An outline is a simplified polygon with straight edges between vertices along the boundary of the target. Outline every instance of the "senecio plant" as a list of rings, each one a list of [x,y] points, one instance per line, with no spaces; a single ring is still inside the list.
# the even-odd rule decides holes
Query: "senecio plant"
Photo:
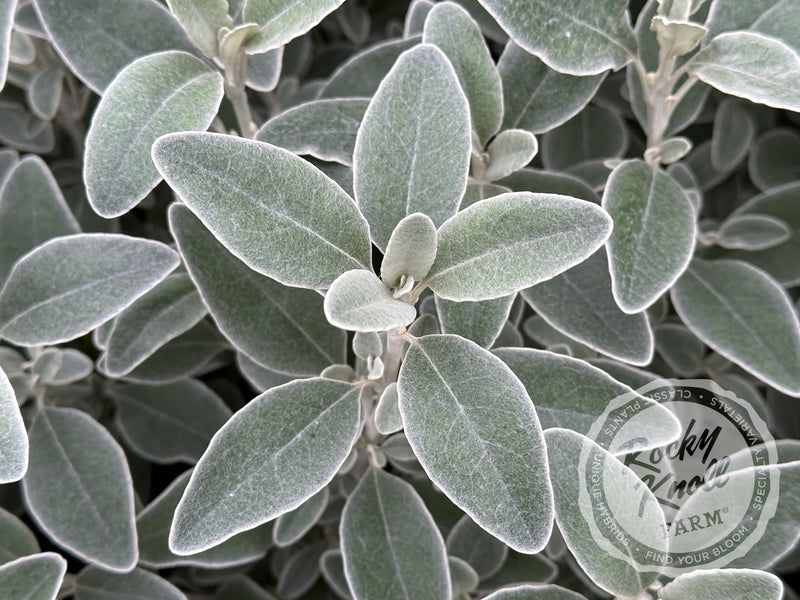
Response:
[[[800,3],[790,0],[457,0],[0,0],[0,339],[0,598],[15,599],[269,600],[329,599],[380,600],[780,599],[797,597],[783,580],[800,559],[800,424],[794,398],[800,397],[800,162]],[[705,453],[699,475],[671,491],[676,499],[701,488],[733,500],[737,482],[770,474],[776,496],[759,539],[724,560],[672,560],[670,538],[734,518],[726,509],[670,517],[659,509],[658,482],[633,468],[650,456]],[[705,462],[717,435],[683,426],[647,383],[706,380],[749,405],[775,436],[772,461],[749,466],[726,456]],[[593,520],[581,474],[588,468],[629,505],[612,537],[601,533],[609,514]],[[611,446],[595,435],[597,419],[620,396],[648,411]],[[655,535],[660,563],[647,562],[628,527],[636,515]]]

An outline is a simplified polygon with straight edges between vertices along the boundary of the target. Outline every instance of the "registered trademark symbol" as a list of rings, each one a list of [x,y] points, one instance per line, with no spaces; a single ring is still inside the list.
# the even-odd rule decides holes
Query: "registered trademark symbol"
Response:
[[[729,512],[729,510],[727,506],[722,508],[722,512],[725,513]]]

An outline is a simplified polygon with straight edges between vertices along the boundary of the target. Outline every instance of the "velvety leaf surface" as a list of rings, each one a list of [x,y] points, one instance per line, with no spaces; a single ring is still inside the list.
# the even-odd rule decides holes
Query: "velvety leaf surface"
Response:
[[[0,106],[0,141],[21,151],[41,153],[47,153],[52,151],[55,141],[54,129],[52,123],[39,119],[20,104],[7,102]]]
[[[331,364],[345,362],[345,334],[326,323],[323,313],[323,298],[314,291],[287,287],[255,272],[230,253],[203,225],[191,211],[182,205],[173,205],[169,212],[170,228],[189,272],[220,330],[238,349],[259,364],[284,373],[304,376],[315,375]]]
[[[179,554],[190,554],[207,549],[241,532],[266,522],[299,506],[331,480],[348,455],[360,429],[360,413],[359,390],[346,383],[320,378],[295,381],[269,390],[247,404],[217,433],[195,469],[186,491],[177,508],[170,536],[170,549]]]
[[[610,69],[617,70],[631,60],[636,51],[636,43],[627,12],[627,2],[623,0],[581,0],[568,6],[543,0],[532,0],[522,5],[510,4],[501,0],[479,0],[485,8],[510,35],[513,41],[529,52],[538,56],[552,69],[573,75],[595,75]]]
[[[521,292],[522,298],[550,325],[559,331],[599,352],[631,364],[646,365],[652,358],[654,346],[652,332],[645,313],[625,314],[618,306],[612,294],[612,285],[605,251],[594,252],[591,257],[552,279],[540,283]]]
[[[508,129],[498,134],[488,146],[487,151],[489,158],[489,163],[485,173],[485,178],[489,181],[495,181],[521,169],[531,161],[538,151],[538,144],[533,134],[525,130],[517,129]]]
[[[206,449],[212,437],[231,416],[231,411],[225,404],[208,386],[197,380],[189,378],[161,386],[128,385],[114,386],[111,390],[117,404],[116,421],[120,433],[127,444],[148,460],[158,463],[186,462],[195,463]]]
[[[23,422],[15,392],[4,370],[0,368],[0,484],[17,481],[23,477],[28,467],[28,456],[29,444],[24,422]]]
[[[320,571],[319,562],[324,549],[324,542],[318,541],[309,545],[304,546],[292,554],[281,568],[275,590],[279,597],[286,600],[298,600],[306,594],[314,585],[320,577]]]
[[[508,547],[502,542],[474,523],[466,514],[456,524],[447,536],[446,545],[448,556],[455,556],[467,562],[473,568],[480,579],[487,578],[498,571],[508,555]]]
[[[141,56],[164,50],[181,50],[193,52],[194,48],[179,25],[163,5],[155,0],[78,0],[67,2],[60,0],[35,0],[35,4],[40,20],[59,54],[72,71],[92,90],[100,95],[116,75],[128,64]],[[147,22],[147,27],[133,26]]]
[[[333,282],[325,297],[324,304],[325,316],[331,324],[342,329],[365,332],[377,332],[405,326],[411,323],[417,314],[414,306],[403,301],[394,299],[391,292],[374,273],[364,270],[352,270],[344,273]]]
[[[711,157],[712,163],[719,171],[725,171],[733,168],[746,156],[754,139],[756,130],[754,120],[740,103],[732,99],[727,99],[721,102],[714,117],[713,132],[711,144]]]
[[[773,188],[794,182],[800,178],[800,169],[796,161],[791,158],[800,152],[800,135],[793,129],[780,127],[771,129],[760,135],[750,149],[750,155],[748,161],[748,174],[755,185],[762,191],[767,191]]]
[[[500,590],[488,596],[483,600],[585,600],[585,597],[578,593],[556,585],[520,585]]]
[[[353,163],[353,155],[357,132],[369,103],[369,99],[353,98],[338,98],[317,100],[293,107],[274,116],[261,127],[256,134],[255,139],[276,145],[298,154],[308,154],[322,160],[339,162],[350,167]]]
[[[606,245],[612,282],[612,293],[621,310],[629,314],[636,313],[648,307],[671,286],[687,266],[694,250],[695,236],[695,213],[681,187],[665,173],[637,159],[620,164],[610,175],[601,203],[614,220],[614,229]]]
[[[495,342],[508,318],[515,295],[508,296],[487,300],[472,302],[457,302],[435,297],[437,315],[443,333],[459,335],[476,343],[481,347],[488,348]]]
[[[499,571],[490,577],[483,580],[480,584],[481,590],[495,590],[502,587],[524,583],[538,584],[553,581],[558,570],[555,564],[542,553],[534,555],[526,555],[511,551]]]
[[[624,445],[626,435],[639,446],[644,442],[650,447],[668,443],[680,434],[680,425],[672,413],[655,402],[636,393],[629,386],[618,381],[600,369],[582,360],[546,351],[529,348],[501,348],[493,351],[514,373],[524,385],[540,417],[543,429],[558,427],[572,430],[585,435],[589,433],[592,426],[605,412],[616,398],[626,395],[627,401],[639,405],[637,415],[625,431],[620,430],[615,439],[615,444]]]
[[[628,557],[615,548],[612,556],[610,542],[598,531],[592,531],[583,513],[592,511],[593,504],[585,487],[582,494],[580,481],[587,476],[581,469],[581,454],[588,451],[592,457],[600,457],[602,468],[602,485],[606,498],[613,493],[612,518],[620,519],[624,516],[638,515],[626,521],[626,532],[629,536],[662,551],[667,550],[663,531],[667,530],[663,515],[654,496],[630,469],[586,437],[567,429],[553,428],[545,432],[555,500],[555,519],[568,547],[578,563],[595,584],[616,596],[636,597],[657,578],[658,573],[643,573],[636,570],[628,561],[645,559],[632,548]],[[634,538],[634,530],[628,526],[636,526]]]
[[[464,594],[468,594],[476,589],[479,581],[479,577],[473,568],[465,561],[459,558],[452,556],[448,556],[448,565],[453,597],[457,598]]]
[[[503,84],[503,102],[504,106],[503,129],[520,128],[535,134],[542,133],[560,125],[576,115],[594,96],[605,77],[604,73],[597,75],[584,77],[565,74],[550,68],[536,56],[528,52],[510,39],[498,61],[497,67]]]
[[[184,273],[170,275],[116,317],[106,342],[106,355],[105,368],[110,374],[121,375],[129,372],[144,361],[166,343],[193,327],[207,314],[207,310],[190,277]]]
[[[6,80],[12,31],[14,23],[14,14],[17,2],[16,0],[3,0],[0,4],[0,90],[4,87]]]
[[[710,85],[726,93],[777,108],[800,111],[800,57],[795,50],[776,39],[761,34],[744,31],[736,31],[718,35],[702,50],[693,57],[689,65],[689,72]]]
[[[451,589],[444,543],[433,519],[419,496],[409,484],[379,469],[369,468],[345,505],[340,526],[341,547],[347,582],[355,600],[404,600],[413,598],[423,600],[450,600]]]
[[[703,361],[707,348],[688,328],[681,324],[668,322],[657,324],[654,328],[656,348],[661,357],[678,376],[685,377],[696,377],[703,368]]]
[[[479,202],[459,212],[439,228],[437,257],[425,281],[436,294],[450,300],[482,300],[504,296],[550,278],[584,260],[600,247],[609,236],[612,224],[607,214],[591,203],[564,196],[518,192],[504,194]]]
[[[397,386],[396,381],[389,384],[381,395],[375,409],[375,422],[377,430],[381,433],[385,435],[400,431],[403,427],[402,418],[399,411],[398,401]]]
[[[427,214],[437,226],[455,213],[466,185],[470,157],[471,139],[468,104],[452,66],[442,51],[429,43],[410,49],[401,56],[381,83],[366,112],[356,139],[354,159],[354,191],[359,207],[369,223],[372,240],[383,251],[395,226],[404,217],[415,212]]]
[[[218,55],[218,33],[221,27],[231,27],[232,20],[228,13],[228,2],[224,0],[166,0],[170,11],[189,37],[206,56],[213,59]]]
[[[708,346],[782,392],[800,397],[800,371],[796,368],[800,361],[800,328],[797,313],[789,298],[777,282],[761,270],[743,261],[729,260],[707,261],[695,259],[673,288],[671,297],[674,307],[685,324]]]
[[[28,600],[55,600],[67,568],[67,560],[52,551],[19,558],[0,567],[0,588],[8,598],[16,598]]]
[[[412,344],[401,367],[398,383],[399,405],[407,438],[425,471],[453,502],[465,511],[479,525],[516,550],[529,553],[538,552],[546,543],[551,531],[551,494],[546,456],[538,418],[523,385],[503,362],[474,343],[454,335],[433,335],[419,338]]]
[[[595,159],[606,159],[624,156],[630,142],[628,129],[622,117],[618,112],[607,107],[590,105],[561,126],[547,132],[542,136],[541,155],[545,168],[558,171]]]
[[[367,224],[352,199],[325,175],[294,154],[262,142],[211,133],[178,133],[159,138],[153,148],[154,162],[169,184],[223,245],[250,268],[287,285],[314,288],[326,288],[344,271],[356,268],[370,268],[370,249]],[[297,261],[298,256],[315,256],[313,261]]]
[[[123,451],[105,428],[83,412],[68,408],[46,407],[38,412],[30,428],[30,465],[22,484],[23,497],[30,516],[50,539],[76,556],[110,571],[125,572],[133,568],[138,559],[137,540],[134,522],[134,502],[130,472]]]
[[[189,481],[191,469],[179,476],[154,500],[138,513],[136,520],[140,553],[140,565],[152,569],[159,569],[185,565],[190,565],[206,568],[219,569],[253,562],[264,556],[269,546],[273,525],[269,523],[243,532],[205,551],[188,556],[179,556],[170,551],[168,544],[169,531],[175,510]]]
[[[279,83],[281,73],[283,52],[283,47],[280,47],[262,54],[248,55],[246,59],[247,67],[247,87],[258,91],[267,92],[273,91]]]
[[[90,566],[80,572],[75,581],[75,600],[106,600],[111,597],[117,600],[138,600],[144,598],[151,600],[186,600],[186,596],[177,588],[166,580],[151,572],[138,568],[128,573],[110,573],[96,567]]]
[[[143,57],[128,65],[109,85],[95,111],[86,139],[86,150],[84,158],[84,177],[88,199],[93,209],[103,217],[110,218],[122,215],[144,198],[162,178],[150,157],[151,144],[162,135],[177,131],[206,130],[216,114],[223,96],[223,77],[200,60],[183,52],[169,51]]]
[[[0,188],[0,281],[4,281],[15,262],[27,252],[54,237],[79,233],[80,227],[70,211],[52,174],[42,159],[34,155],[25,157],[10,168]]]
[[[679,576],[660,590],[659,594],[660,600],[710,600],[724,597],[731,600],[780,600],[783,596],[783,584],[777,576],[771,573],[747,569],[711,569],[686,573]]]
[[[760,250],[769,248],[780,244],[792,237],[792,231],[788,224],[781,220],[768,215],[750,214],[738,214],[730,217],[721,224],[717,231],[716,244],[729,249]]]
[[[4,509],[0,508],[0,565],[10,562],[24,556],[35,554],[40,552],[40,548],[36,538],[29,528],[16,516]]]
[[[716,0],[710,5],[708,16],[705,25],[709,30],[709,39],[721,33],[734,30],[748,30],[777,38],[795,48],[800,48],[800,36],[796,25],[800,22],[800,8],[791,0],[756,0],[744,3],[733,0]]]
[[[392,288],[400,286],[401,282],[406,283],[409,277],[418,282],[425,277],[434,261],[437,249],[437,235],[436,228],[430,217],[421,213],[413,213],[402,219],[392,231],[381,266],[380,273],[383,283],[388,287]]]
[[[246,49],[249,54],[259,54],[282,46],[294,38],[307,32],[331,12],[344,2],[344,0],[246,0],[243,7],[243,18],[245,23],[250,22],[256,23],[259,27],[259,32],[248,42]]]
[[[218,589],[217,593],[216,600],[275,600],[273,596],[269,594],[257,583],[245,575],[235,575],[226,579],[225,583]]]
[[[423,43],[434,44],[443,51],[454,68],[469,105],[472,128],[476,132],[481,143],[485,144],[499,129],[503,116],[503,103],[501,81],[493,60],[479,27],[466,10],[452,2],[437,4],[429,13],[424,23]]]
[[[277,546],[282,547],[290,546],[300,540],[316,523],[327,505],[330,495],[327,486],[307,500],[297,508],[281,515],[275,521],[273,532],[273,540]]]
[[[553,193],[561,195],[570,196],[595,203],[600,205],[600,198],[587,183],[575,176],[562,172],[537,169],[528,167],[511,174],[496,183],[509,187],[513,191],[526,191],[544,193]]]
[[[37,247],[17,262],[0,294],[0,336],[20,345],[40,345],[61,343],[87,333],[121,311],[163,279],[179,263],[177,253],[160,242],[116,234],[78,234],[55,238]]]

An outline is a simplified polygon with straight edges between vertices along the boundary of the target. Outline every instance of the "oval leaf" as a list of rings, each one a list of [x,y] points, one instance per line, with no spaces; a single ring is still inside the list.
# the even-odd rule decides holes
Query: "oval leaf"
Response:
[[[686,268],[694,250],[696,225],[694,211],[680,185],[663,172],[638,160],[631,160],[622,163],[610,174],[601,203],[614,220],[614,230],[607,243],[607,248],[613,296],[622,311],[629,314],[640,312],[649,306],[670,287]]]
[[[29,449],[28,438],[15,392],[4,370],[0,369],[0,484],[17,481],[25,475],[28,467],[28,453]]]
[[[0,565],[10,562],[24,556],[35,554],[40,552],[40,548],[36,537],[33,533],[18,517],[4,509],[0,508]]]
[[[495,181],[521,169],[530,162],[538,151],[538,144],[535,137],[528,131],[517,129],[508,129],[497,135],[487,148],[489,163],[485,173],[486,180]]]
[[[578,593],[555,585],[521,585],[503,589],[496,592],[485,597],[484,600],[586,600],[585,597]]]
[[[58,554],[51,552],[46,552],[23,557],[0,566],[0,588],[8,598],[23,598],[27,600],[55,600],[67,569],[67,561]]]
[[[223,81],[221,75],[193,56],[182,52],[169,51],[146,56],[128,65],[109,85],[95,111],[86,139],[84,175],[88,200],[95,211],[105,218],[117,217],[127,212],[148,194],[162,178],[151,160],[150,152],[153,142],[162,135],[176,131],[205,130],[217,113],[223,94]]]
[[[459,335],[472,341],[485,348],[489,348],[496,341],[508,318],[515,295],[506,296],[494,299],[472,302],[455,302],[435,296],[436,310],[443,333]]]
[[[411,323],[416,318],[416,307],[406,302],[394,299],[391,292],[372,272],[360,269],[345,272],[333,282],[325,297],[324,304],[325,316],[332,325],[347,330],[367,332],[378,332],[405,326]]]
[[[502,361],[474,343],[454,335],[433,335],[417,339],[408,350],[398,378],[399,405],[407,438],[421,464],[434,483],[479,525],[516,550],[527,553],[537,553],[545,544],[551,532],[551,496],[546,455],[538,417],[523,385]]]
[[[170,228],[189,272],[220,330],[238,349],[259,364],[283,373],[301,376],[316,375],[331,364],[344,362],[346,335],[326,322],[323,313],[323,298],[314,291],[287,287],[253,271],[234,256],[209,232],[189,209],[182,205],[173,205],[169,212]]]
[[[341,545],[346,579],[355,600],[405,600],[411,598],[422,600],[451,600],[451,587],[444,543],[433,519],[416,491],[407,483],[379,469],[370,468],[348,499],[343,512],[340,527]]]
[[[513,41],[529,52],[538,56],[550,67],[560,72],[575,75],[594,75],[610,69],[617,70],[636,56],[636,42],[627,11],[628,0],[581,0],[570,4],[568,8],[559,3],[537,0],[521,4],[509,3],[502,0],[479,0],[485,8],[510,35]]]
[[[458,213],[439,228],[437,257],[425,281],[436,294],[450,300],[483,300],[507,295],[553,277],[587,258],[603,244],[610,234],[612,223],[608,215],[592,203],[565,196],[518,192],[502,194],[476,203]]]
[[[718,171],[727,171],[732,169],[741,162],[747,154],[755,137],[756,129],[755,122],[748,112],[738,101],[729,98],[721,101],[714,117],[713,133],[711,143],[711,158],[712,164]]]
[[[39,18],[57,51],[68,66],[90,89],[100,94],[123,67],[141,56],[164,50],[179,50],[194,52],[194,47],[173,17],[160,2],[153,0],[73,0],[66,2],[59,0],[34,0]],[[138,27],[142,23],[146,23],[148,27]]]
[[[395,288],[406,282],[403,277],[409,277],[416,281],[422,280],[428,272],[435,258],[437,247],[437,239],[436,228],[430,217],[421,213],[412,213],[400,221],[394,229],[389,240],[381,266],[381,279],[387,287]]]
[[[126,574],[110,573],[92,566],[81,570],[75,581],[75,600],[107,600],[110,596],[117,600],[137,600],[143,598],[150,600],[186,600],[186,596],[181,591],[166,580],[153,573],[138,568]]]
[[[218,56],[218,32],[223,27],[231,27],[232,20],[228,13],[228,0],[166,0],[170,11],[196,45],[208,57],[212,59]]]
[[[792,236],[792,231],[786,222],[768,215],[750,214],[736,214],[725,220],[718,229],[716,243],[721,246],[730,249],[759,250],[770,248],[786,241]]]
[[[159,138],[153,148],[153,159],[160,172],[203,223],[226,248],[252,269],[287,285],[319,289],[329,287],[333,280],[346,270],[371,267],[371,254],[367,224],[352,199],[324,174],[296,155],[265,143],[220,134],[202,133],[178,133]],[[314,261],[298,260],[303,256],[314,256]]]
[[[780,600],[783,596],[783,585],[780,579],[775,575],[767,572],[748,569],[712,569],[698,571],[682,574],[662,588],[659,592],[659,599],[664,600],[715,600],[719,598],[725,598],[731,600]]]
[[[411,213],[420,212],[429,216],[437,226],[455,213],[466,186],[470,160],[471,138],[468,105],[452,66],[443,52],[433,45],[425,44],[404,52],[381,83],[366,112],[356,139],[354,159],[354,189],[357,202],[368,222],[373,241],[383,251],[397,223]]]
[[[466,514],[460,519],[449,533],[446,542],[448,556],[460,558],[469,564],[474,570],[480,579],[484,579],[496,573],[502,566],[508,554],[508,547],[502,542],[474,523]]]
[[[342,4],[345,0],[246,0],[243,9],[243,18],[245,23],[249,22],[256,23],[259,28],[258,33],[248,42],[246,49],[249,54],[259,54],[282,46],[291,40],[305,33],[320,22],[328,14]]]
[[[800,57],[796,51],[777,39],[760,34],[744,31],[736,31],[718,35],[712,39],[711,43],[693,57],[687,66],[690,73],[712,86],[728,94],[745,98],[753,102],[800,112]]]
[[[186,490],[176,510],[169,541],[170,549],[177,554],[192,554],[214,546],[238,533],[252,528],[296,508],[329,483],[347,457],[360,430],[360,390],[342,382],[319,378],[291,382],[269,390],[248,403],[216,434],[196,467]]]
[[[30,516],[51,540],[80,558],[111,571],[126,572],[133,568],[138,559],[137,540],[134,522],[134,503],[131,477],[124,453],[105,428],[83,412],[74,409],[47,407],[37,413],[29,432],[31,448],[29,470],[22,482],[23,497]]]
[[[601,353],[635,365],[646,365],[652,360],[654,345],[653,334],[645,313],[626,314],[618,306],[612,293],[612,284],[605,251],[600,250],[584,261],[552,279],[540,283],[521,292],[522,297],[550,325],[559,331]]]
[[[297,508],[278,517],[275,521],[273,532],[273,540],[277,546],[282,547],[290,546],[298,541],[316,524],[326,507],[328,502],[330,494],[327,487],[310,498]]]
[[[55,238],[29,252],[16,263],[0,295],[0,335],[18,345],[51,345],[68,341],[89,332],[121,311],[154,286],[179,264],[178,254],[163,244],[155,241],[114,234],[80,234]]]
[[[782,392],[795,396],[800,396],[800,330],[797,313],[786,293],[775,280],[759,269],[743,261],[729,260],[707,261],[695,259],[671,291],[672,302],[681,319],[700,339],[717,352]]]

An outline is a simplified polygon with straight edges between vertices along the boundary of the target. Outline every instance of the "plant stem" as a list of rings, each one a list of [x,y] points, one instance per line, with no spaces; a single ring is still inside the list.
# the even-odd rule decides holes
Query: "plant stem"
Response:
[[[236,85],[231,85],[227,80],[225,83],[225,94],[232,103],[237,119],[241,136],[247,138],[252,139],[256,133],[257,129],[253,119],[243,82]]]

